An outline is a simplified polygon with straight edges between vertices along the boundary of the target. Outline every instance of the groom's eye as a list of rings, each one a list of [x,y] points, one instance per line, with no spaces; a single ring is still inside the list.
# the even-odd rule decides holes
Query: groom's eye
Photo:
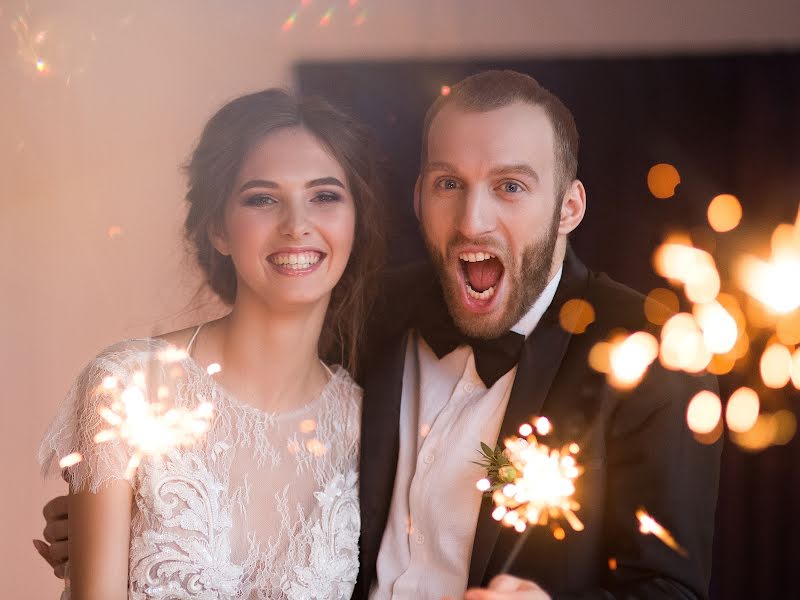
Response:
[[[442,178],[437,180],[435,186],[440,189],[447,190],[452,190],[459,189],[460,185],[458,181],[452,178]]]

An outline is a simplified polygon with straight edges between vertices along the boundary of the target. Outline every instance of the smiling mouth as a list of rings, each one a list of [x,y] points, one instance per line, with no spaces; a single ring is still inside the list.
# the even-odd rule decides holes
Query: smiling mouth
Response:
[[[300,272],[312,270],[325,258],[326,254],[316,251],[303,251],[301,252],[279,252],[268,256],[267,260],[280,271],[289,272]]]
[[[458,257],[464,277],[464,281],[467,295],[471,298],[482,303],[488,302],[495,294],[504,273],[504,268],[501,262],[495,255],[484,252],[461,252]]]

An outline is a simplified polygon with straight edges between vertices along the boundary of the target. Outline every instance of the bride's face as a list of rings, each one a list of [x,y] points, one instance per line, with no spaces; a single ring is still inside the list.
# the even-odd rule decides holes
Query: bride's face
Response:
[[[288,128],[271,133],[252,150],[243,163],[226,206],[224,231],[211,234],[216,249],[232,258],[237,274],[237,298],[243,294],[253,295],[274,309],[291,309],[328,300],[331,292],[345,270],[353,244],[356,217],[354,202],[344,169],[312,134],[301,128]]]

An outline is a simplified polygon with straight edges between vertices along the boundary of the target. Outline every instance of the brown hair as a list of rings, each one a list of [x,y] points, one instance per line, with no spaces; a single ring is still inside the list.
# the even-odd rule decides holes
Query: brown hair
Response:
[[[431,124],[436,115],[447,105],[455,105],[468,111],[486,112],[520,102],[542,107],[550,120],[554,131],[556,164],[557,165],[556,182],[562,196],[568,185],[577,175],[579,136],[572,114],[558,98],[532,77],[512,70],[487,70],[468,77],[453,85],[448,94],[439,96],[427,110],[424,121],[421,153],[423,168],[427,157],[428,136]]]
[[[320,339],[319,353],[326,362],[339,362],[355,375],[358,343],[371,303],[377,274],[382,265],[385,239],[382,204],[379,198],[379,179],[371,137],[361,125],[320,98],[297,98],[283,89],[270,89],[240,97],[223,106],[208,122],[186,168],[189,188],[186,197],[190,207],[184,225],[185,236],[210,288],[227,304],[232,304],[236,296],[237,281],[234,266],[230,258],[219,253],[212,244],[208,231],[223,228],[226,203],[241,167],[251,149],[272,132],[299,126],[314,135],[340,164],[346,173],[356,208],[355,237],[349,261],[341,278],[333,290]]]

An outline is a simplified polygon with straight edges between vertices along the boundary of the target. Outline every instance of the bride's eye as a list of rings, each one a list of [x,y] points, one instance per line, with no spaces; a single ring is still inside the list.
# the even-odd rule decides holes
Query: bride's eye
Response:
[[[336,202],[342,199],[341,198],[340,194],[333,192],[328,191],[324,191],[316,195],[312,200],[312,201],[320,203],[327,203]]]
[[[244,204],[247,206],[266,206],[274,204],[278,201],[266,194],[256,194],[249,196],[245,199]]]

